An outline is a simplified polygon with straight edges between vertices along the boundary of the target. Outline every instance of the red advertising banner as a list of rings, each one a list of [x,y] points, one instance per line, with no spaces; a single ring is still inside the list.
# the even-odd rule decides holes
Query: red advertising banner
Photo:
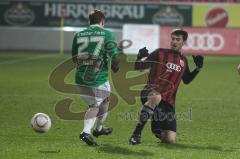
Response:
[[[201,54],[222,55],[240,55],[240,29],[215,28],[197,28],[185,27],[184,29],[188,32],[189,36],[186,44],[183,48],[182,53],[185,54]],[[170,45],[170,36],[171,32],[174,27],[160,27],[160,47],[164,48],[168,48]]]

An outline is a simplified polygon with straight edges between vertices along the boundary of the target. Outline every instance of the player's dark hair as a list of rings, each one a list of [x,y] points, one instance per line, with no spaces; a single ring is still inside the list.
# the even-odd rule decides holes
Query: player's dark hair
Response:
[[[89,17],[89,21],[90,25],[97,24],[98,24],[103,20],[105,20],[105,15],[99,10],[93,10],[95,11],[90,12]]]
[[[184,30],[180,28],[179,28],[172,30],[171,35],[178,35],[176,36],[181,35],[182,35],[184,41],[186,41],[188,37],[188,35],[187,31]]]

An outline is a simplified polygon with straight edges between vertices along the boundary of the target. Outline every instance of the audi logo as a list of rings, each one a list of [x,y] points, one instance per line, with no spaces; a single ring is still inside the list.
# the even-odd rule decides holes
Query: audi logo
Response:
[[[221,50],[224,46],[225,41],[224,40],[223,36],[217,33],[202,33],[204,34],[196,33],[190,33],[187,42],[185,46],[183,46],[183,49],[190,50],[200,50],[209,51],[209,50],[213,51],[217,51]]]
[[[166,65],[167,68],[173,70],[177,71],[178,72],[182,71],[181,70],[181,66],[177,65],[173,63],[168,62]]]

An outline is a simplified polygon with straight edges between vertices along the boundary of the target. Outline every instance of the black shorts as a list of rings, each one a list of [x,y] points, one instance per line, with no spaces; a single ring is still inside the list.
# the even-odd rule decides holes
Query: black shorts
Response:
[[[152,115],[151,128],[153,133],[158,133],[162,130],[168,130],[176,132],[176,116],[175,111],[173,106],[166,102],[162,101],[161,101],[157,107],[155,108],[153,116]]]
[[[164,101],[161,101],[158,106],[157,105],[155,109],[152,117],[151,126],[152,131],[154,134],[158,134],[163,130],[168,130],[176,132],[176,116],[174,106],[173,106],[168,103]],[[143,105],[147,100],[147,94],[146,90],[143,90],[141,93],[141,99]]]

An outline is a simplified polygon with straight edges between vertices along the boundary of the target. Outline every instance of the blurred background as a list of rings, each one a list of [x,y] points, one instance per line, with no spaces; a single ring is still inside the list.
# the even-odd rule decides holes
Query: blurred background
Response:
[[[135,54],[142,46],[147,46],[151,51],[158,47],[169,47],[169,33],[173,27],[182,27],[189,32],[189,37],[188,42],[183,51],[184,54],[203,54],[226,55],[240,55],[240,22],[239,18],[240,12],[240,0],[184,0],[180,1],[174,0],[90,0],[16,0],[1,0],[0,5],[0,51],[18,51],[64,53],[71,52],[72,39],[75,32],[79,31],[88,26],[88,13],[95,8],[101,10],[105,13],[107,20],[106,26],[116,34],[118,43],[122,40],[130,40],[134,43],[124,51],[127,53]]]

